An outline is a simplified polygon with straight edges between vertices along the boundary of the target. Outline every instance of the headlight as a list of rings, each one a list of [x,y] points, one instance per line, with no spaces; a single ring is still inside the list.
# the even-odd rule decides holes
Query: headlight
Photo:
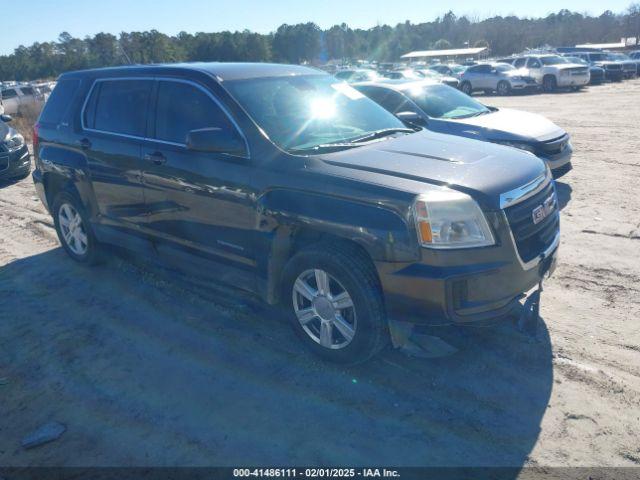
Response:
[[[522,150],[532,153],[536,152],[535,151],[535,148],[529,144],[518,142],[502,141],[498,141],[500,142],[495,142],[501,145],[508,146]]]
[[[570,74],[570,71],[567,70],[563,70],[560,72],[561,76],[566,76]]]
[[[483,213],[475,201],[469,196],[463,193],[447,189],[430,192],[418,196],[414,204],[414,213],[419,243],[425,247],[443,249],[466,248],[489,246],[495,244],[494,237]]]
[[[7,147],[9,151],[13,151],[17,150],[23,146],[24,144],[24,137],[20,134],[16,132],[11,136],[4,142]]]
[[[520,76],[512,76],[511,79],[517,81],[523,80],[522,79],[522,77]]]

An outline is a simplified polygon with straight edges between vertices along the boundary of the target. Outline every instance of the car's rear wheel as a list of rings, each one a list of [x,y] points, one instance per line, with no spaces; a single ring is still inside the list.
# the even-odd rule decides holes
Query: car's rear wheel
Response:
[[[61,192],[55,198],[52,209],[56,231],[59,239],[63,247],[69,256],[76,261],[81,263],[92,264],[97,262],[99,258],[99,247],[92,230],[84,209],[80,201],[73,194],[66,192]]]
[[[471,83],[467,81],[465,81],[460,84],[460,90],[464,93],[468,95],[471,95],[473,90],[472,87]]]
[[[511,90],[511,86],[508,81],[501,80],[497,85],[497,93],[502,96],[505,96],[510,94]]]
[[[285,268],[283,297],[288,307],[293,328],[308,348],[324,358],[334,362],[354,364],[364,362],[379,351],[387,343],[388,333],[381,291],[375,271],[364,253],[353,246],[339,244],[318,244],[302,250],[292,257]]]
[[[553,92],[555,91],[557,87],[557,83],[556,78],[552,75],[548,75],[543,78],[543,90],[548,93]]]

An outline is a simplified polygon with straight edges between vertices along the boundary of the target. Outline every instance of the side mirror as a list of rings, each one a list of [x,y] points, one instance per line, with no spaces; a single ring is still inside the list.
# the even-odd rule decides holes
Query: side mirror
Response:
[[[5,123],[8,123],[12,121],[13,119],[10,115],[2,114],[4,115],[0,115],[0,120]]]
[[[404,111],[394,114],[397,118],[406,124],[412,126],[425,126],[427,123],[425,119],[421,115],[416,112],[412,111]]]
[[[231,130],[219,128],[203,128],[205,129],[192,130],[187,134],[186,143],[187,148],[194,151],[216,153],[225,153],[239,156],[246,155],[245,143],[239,136],[235,130]]]

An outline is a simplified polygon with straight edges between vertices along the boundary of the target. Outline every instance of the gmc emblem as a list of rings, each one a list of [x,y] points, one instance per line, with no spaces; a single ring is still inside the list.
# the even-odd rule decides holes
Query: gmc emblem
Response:
[[[549,216],[553,211],[555,207],[555,199],[553,195],[545,200],[543,204],[535,208],[532,212],[532,217],[534,225],[539,223]]]

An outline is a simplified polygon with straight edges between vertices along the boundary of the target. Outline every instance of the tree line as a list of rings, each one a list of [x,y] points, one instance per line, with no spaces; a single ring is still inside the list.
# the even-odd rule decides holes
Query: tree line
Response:
[[[591,42],[617,42],[623,37],[640,36],[640,3],[634,3],[623,13],[614,13],[608,10],[597,16],[562,10],[542,18],[520,18],[516,16],[496,16],[484,19],[456,15],[451,11],[433,21],[421,23],[404,22],[394,26],[380,25],[367,29],[353,29],[344,23],[324,30],[313,23],[280,26],[276,31],[269,34],[261,34],[248,31],[201,33],[192,34],[184,32],[171,36],[155,31],[122,33],[118,36],[107,33],[100,33],[80,39],[63,32],[56,41],[20,46],[10,55],[0,56],[0,80],[29,80],[55,77],[65,71],[136,63],[141,64],[186,61],[243,61],[323,64],[329,60],[350,61],[361,59],[385,62],[398,61],[403,54],[413,50],[423,50],[435,48],[455,48],[467,46],[489,46],[493,55],[506,55],[522,51],[526,48],[547,45],[572,45]]]

